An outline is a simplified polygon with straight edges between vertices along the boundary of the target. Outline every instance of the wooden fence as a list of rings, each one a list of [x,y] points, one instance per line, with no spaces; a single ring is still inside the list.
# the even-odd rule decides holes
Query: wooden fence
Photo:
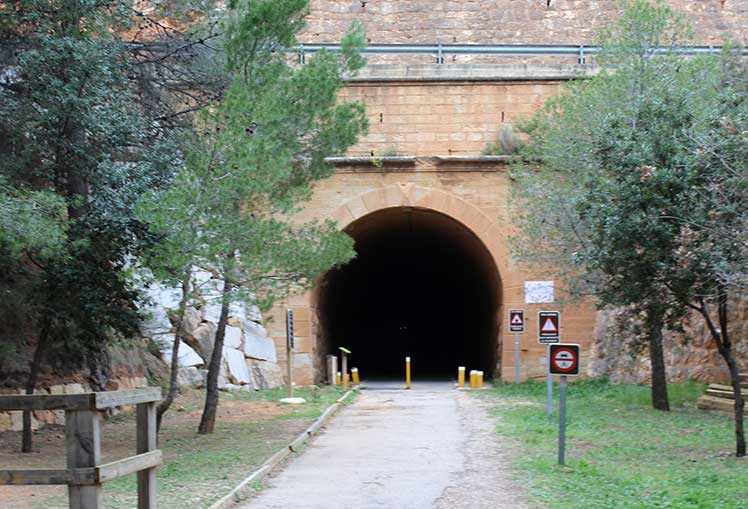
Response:
[[[0,395],[0,411],[65,410],[67,469],[0,470],[0,485],[68,485],[69,509],[103,509],[102,494],[102,484],[119,477],[138,472],[138,509],[157,509],[156,484],[156,467],[162,463],[162,453],[157,447],[156,420],[156,404],[161,398],[161,388],[146,388],[133,390],[65,395]],[[137,455],[105,464],[101,463],[101,411],[123,405],[136,405],[137,430],[136,435],[136,451]]]

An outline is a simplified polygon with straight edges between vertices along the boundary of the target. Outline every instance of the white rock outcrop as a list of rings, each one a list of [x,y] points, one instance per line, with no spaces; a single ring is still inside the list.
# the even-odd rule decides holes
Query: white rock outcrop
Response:
[[[206,364],[205,360],[192,348],[184,342],[181,342],[179,346],[178,361],[180,367],[189,367],[202,366]],[[170,334],[169,348],[162,350],[162,356],[164,361],[167,365],[171,365],[171,359],[172,353],[171,348],[173,345],[174,335]]]

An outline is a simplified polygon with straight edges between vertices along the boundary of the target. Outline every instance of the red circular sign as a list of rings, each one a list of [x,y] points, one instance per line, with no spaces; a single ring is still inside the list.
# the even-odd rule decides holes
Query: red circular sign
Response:
[[[578,357],[576,351],[568,347],[560,346],[555,348],[552,359],[553,367],[556,371],[563,373],[568,373],[576,371],[578,361]]]

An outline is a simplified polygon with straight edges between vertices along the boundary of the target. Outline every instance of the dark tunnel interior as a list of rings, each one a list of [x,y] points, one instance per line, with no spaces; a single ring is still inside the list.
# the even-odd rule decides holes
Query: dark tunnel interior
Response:
[[[498,332],[496,320],[499,303],[499,276],[492,258],[480,240],[462,224],[440,213],[417,208],[392,208],[366,215],[345,229],[355,240],[356,258],[344,267],[330,271],[321,281],[317,303],[320,327],[320,344],[330,353],[338,354],[338,347],[343,346],[352,351],[350,366],[358,367],[363,379],[404,377],[404,357],[411,356],[413,378],[455,378],[458,365],[485,371],[485,377],[495,376]]]

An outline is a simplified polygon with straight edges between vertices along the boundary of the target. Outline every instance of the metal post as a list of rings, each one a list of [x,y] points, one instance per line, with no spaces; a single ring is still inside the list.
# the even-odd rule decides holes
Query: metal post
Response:
[[[546,407],[548,419],[551,419],[553,412],[553,383],[552,376],[549,371],[547,375],[547,403]],[[546,358],[547,356],[547,363],[550,363],[550,345],[547,345]]]
[[[287,356],[287,370],[288,392],[288,397],[293,397],[293,351],[290,342],[287,341],[287,348],[286,352]]]
[[[443,64],[443,51],[442,44],[439,44],[438,47],[437,60],[437,64]]]
[[[567,375],[561,375],[560,380],[560,397],[559,420],[559,438],[558,461],[559,465],[564,466],[565,464],[565,449],[566,415],[567,378]]]
[[[515,333],[514,339],[515,353],[515,384],[520,384],[520,344],[519,333]]]
[[[345,352],[341,352],[341,358],[342,356],[341,365],[342,375],[343,389],[348,391],[349,386],[349,382],[347,366],[347,355]]]
[[[585,48],[583,44],[581,44],[579,50],[579,54],[578,63],[580,64],[584,64],[586,63],[585,52]]]

